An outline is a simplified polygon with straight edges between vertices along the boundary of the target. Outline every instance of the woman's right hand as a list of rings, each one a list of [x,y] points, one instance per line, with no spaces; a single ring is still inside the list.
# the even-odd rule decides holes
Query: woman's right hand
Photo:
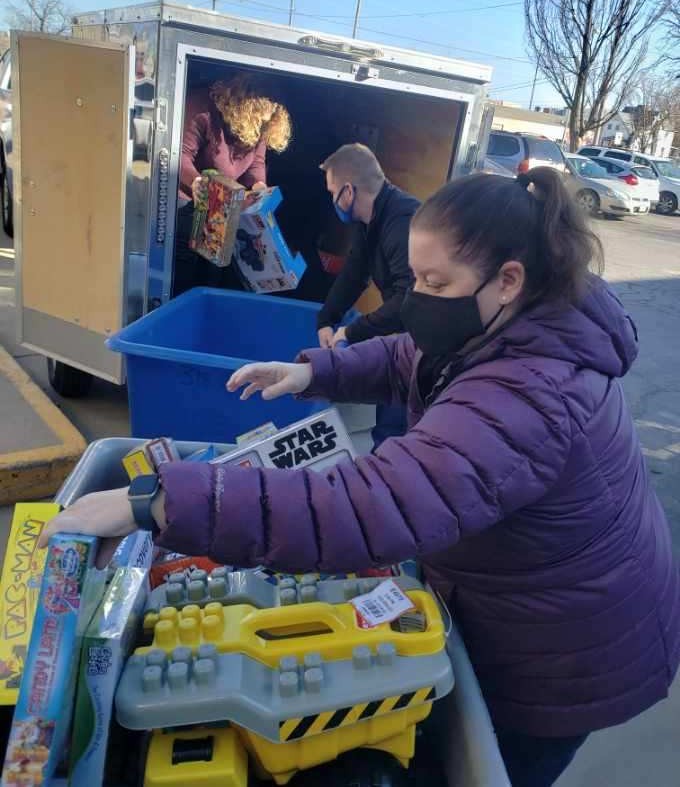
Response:
[[[262,399],[267,400],[274,399],[286,394],[296,394],[301,393],[307,389],[311,383],[313,375],[311,363],[303,364],[272,362],[264,363],[248,364],[234,373],[227,383],[227,391],[234,392],[246,385],[239,399],[245,401],[257,391],[262,391]]]

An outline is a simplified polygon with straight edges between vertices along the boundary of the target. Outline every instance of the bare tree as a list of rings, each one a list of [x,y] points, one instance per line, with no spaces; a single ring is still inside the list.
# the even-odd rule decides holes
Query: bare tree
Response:
[[[660,75],[651,73],[641,76],[639,87],[636,93],[640,101],[639,105],[628,108],[633,128],[628,144],[632,146],[637,145],[642,152],[654,147],[662,130],[673,131],[680,120],[680,82],[672,75]]]
[[[628,99],[636,77],[646,59],[649,33],[666,10],[667,0],[524,0],[525,17],[529,52],[535,60],[538,68],[563,99],[570,112],[569,119],[570,149],[575,150],[587,132],[598,129],[614,117]]]
[[[61,34],[70,30],[71,24],[71,12],[63,0],[11,0],[6,4],[5,19],[10,28],[39,32]]]
[[[676,63],[680,64],[680,0],[670,0],[667,16],[665,22],[669,47],[668,59]]]

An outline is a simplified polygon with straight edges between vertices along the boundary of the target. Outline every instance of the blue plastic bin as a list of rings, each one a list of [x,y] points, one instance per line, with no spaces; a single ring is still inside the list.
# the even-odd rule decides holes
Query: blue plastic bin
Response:
[[[298,401],[288,396],[266,403],[258,393],[245,403],[226,391],[225,384],[232,373],[244,364],[253,361],[292,361],[300,350],[318,345],[316,322],[319,304],[225,290],[196,288],[163,305],[110,338],[107,343],[109,348],[124,355],[126,359],[131,432],[134,437],[168,436],[180,440],[234,442],[237,436],[271,420],[279,429],[327,407],[327,402]]]

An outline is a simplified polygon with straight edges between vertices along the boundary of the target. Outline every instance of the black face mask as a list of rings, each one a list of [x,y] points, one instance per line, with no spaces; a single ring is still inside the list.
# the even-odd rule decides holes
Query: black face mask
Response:
[[[443,356],[455,353],[461,350],[469,340],[483,334],[497,320],[504,308],[503,305],[486,325],[482,321],[476,296],[498,273],[494,273],[477,288],[472,295],[459,297],[443,297],[420,293],[409,290],[404,299],[401,309],[401,317],[403,325],[425,356]]]

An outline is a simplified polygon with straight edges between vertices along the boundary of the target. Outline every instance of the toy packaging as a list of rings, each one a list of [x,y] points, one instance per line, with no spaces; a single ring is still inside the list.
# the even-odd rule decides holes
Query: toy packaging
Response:
[[[181,457],[172,438],[158,438],[148,441],[130,451],[122,460],[125,469],[131,481],[137,476],[155,473],[163,462],[179,461]]]
[[[120,543],[113,556],[111,562],[111,567],[115,569],[128,567],[133,568],[149,569],[153,561],[154,549],[153,538],[151,533],[147,531],[138,531],[129,535]]]
[[[86,633],[83,642],[73,726],[69,774],[69,786],[74,787],[90,787],[103,784],[114,696],[120,675],[125,661],[134,646],[134,639],[146,600],[147,571],[140,568],[118,568]]]
[[[329,409],[281,430],[274,435],[246,445],[213,460],[213,464],[229,464],[242,466],[287,469],[297,469],[307,467],[317,470],[322,470],[345,459],[350,460],[355,459],[355,451],[341,418],[335,409]]]
[[[236,437],[236,442],[237,446],[243,446],[260,440],[273,435],[278,431],[277,428],[273,422],[268,422],[248,432]]]
[[[274,212],[282,200],[280,189],[275,187],[252,194],[253,202],[242,211],[234,247],[234,260],[245,286],[254,293],[269,293],[296,289],[307,267],[300,253],[293,255],[289,249],[274,216]]]
[[[45,524],[59,513],[60,508],[58,504],[20,503],[15,506],[0,582],[0,705],[16,705],[19,686],[24,665],[39,594],[47,551],[37,549],[37,540]]]
[[[189,247],[216,266],[225,267],[230,265],[246,190],[241,184],[213,170],[206,170],[201,174],[208,182],[201,195],[196,195],[191,236],[189,242]]]
[[[2,787],[20,787],[49,784],[66,752],[74,699],[79,649],[83,634],[102,595],[106,573],[95,570],[94,563],[98,540],[90,536],[57,534],[50,539],[35,617],[8,745],[2,777]]]

